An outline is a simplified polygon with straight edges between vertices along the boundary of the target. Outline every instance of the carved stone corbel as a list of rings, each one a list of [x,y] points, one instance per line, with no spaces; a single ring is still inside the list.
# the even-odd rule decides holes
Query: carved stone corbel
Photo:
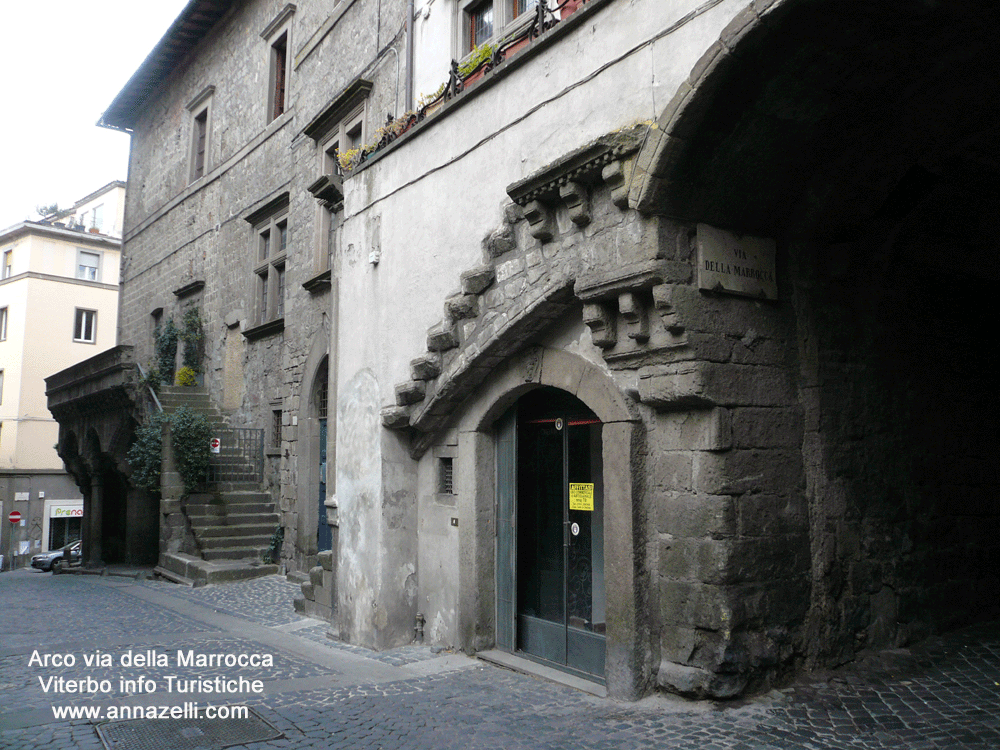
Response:
[[[611,190],[611,199],[613,204],[620,209],[624,210],[628,208],[628,178],[631,173],[632,159],[626,164],[620,160],[616,160],[602,167],[602,180]]]
[[[530,234],[537,239],[543,242],[551,240],[554,235],[552,213],[548,206],[536,199],[529,202],[524,207],[524,217],[528,221]]]
[[[636,293],[626,292],[619,295],[618,301],[619,311],[627,327],[627,335],[639,343],[646,343],[649,339],[649,322],[643,302]]]
[[[590,204],[587,187],[579,182],[569,181],[560,186],[560,195],[569,210],[569,217],[575,224],[582,227],[590,223],[591,219]]]
[[[598,302],[584,304],[582,315],[584,324],[590,327],[593,343],[600,348],[605,349],[614,347],[617,342],[617,335],[614,312],[604,303]]]
[[[674,285],[668,284],[662,284],[653,287],[651,291],[653,296],[654,306],[659,314],[666,330],[675,335],[680,335],[685,331],[684,326],[680,323],[676,309],[672,299]]]

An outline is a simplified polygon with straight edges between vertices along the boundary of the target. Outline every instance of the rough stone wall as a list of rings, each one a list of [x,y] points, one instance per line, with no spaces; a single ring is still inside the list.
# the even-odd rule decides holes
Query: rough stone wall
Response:
[[[1000,514],[988,495],[997,475],[991,449],[997,403],[986,380],[990,365],[976,333],[976,322],[989,314],[980,301],[987,299],[986,284],[941,263],[928,248],[954,242],[955,225],[937,227],[932,235],[904,238],[894,252],[866,259],[867,245],[800,247],[798,269],[803,400],[806,425],[804,448],[810,506],[813,590],[810,615],[809,650],[814,663],[839,663],[851,659],[859,649],[900,647],[930,634],[983,617],[996,616],[997,560],[1000,553]]]
[[[300,2],[292,19],[289,57],[289,108],[269,124],[266,109],[270,49],[260,33],[286,5],[278,0],[256,1],[235,6],[182,63],[145,106],[132,137],[120,340],[135,344],[138,360],[146,366],[153,361],[153,309],[162,308],[162,321],[172,317],[178,324],[186,306],[199,306],[205,326],[205,380],[214,401],[227,413],[232,426],[261,428],[269,441],[272,408],[282,408],[281,445],[268,456],[265,481],[279,506],[286,532],[283,555],[287,568],[307,570],[316,560],[317,497],[299,497],[300,476],[318,470],[299,461],[305,419],[310,419],[310,374],[304,370],[317,339],[330,339],[332,298],[328,290],[307,291],[301,286],[327,264],[318,256],[318,202],[305,188],[320,175],[316,143],[300,132],[351,81],[361,75],[374,82],[365,127],[372,134],[393,108],[397,74],[392,54],[374,59],[391,42],[402,52],[403,4],[372,0]],[[288,242],[285,270],[284,331],[245,341],[241,332],[254,325],[254,257],[252,228],[244,217],[287,192]],[[205,177],[189,185],[191,121],[186,105],[208,86],[214,86],[208,144],[209,159]],[[172,292],[194,281],[205,281],[204,290],[179,300]],[[317,36],[334,14],[339,21]]]
[[[802,419],[795,389],[794,322],[790,301],[764,302],[703,292],[691,285],[677,285],[670,291],[669,321],[684,343],[663,358],[668,364],[647,366],[639,372],[642,400],[660,410],[651,420],[649,478],[654,518],[652,563],[659,618],[659,685],[678,692],[723,697],[760,687],[789,668],[800,645],[801,627],[809,600],[808,541],[801,455]],[[695,264],[694,229],[681,228],[676,258]],[[787,277],[780,279],[782,291],[789,289]]]

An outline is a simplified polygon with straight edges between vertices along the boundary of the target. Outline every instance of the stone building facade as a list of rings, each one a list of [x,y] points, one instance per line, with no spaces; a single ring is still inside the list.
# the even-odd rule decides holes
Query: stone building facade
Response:
[[[255,2],[226,4],[192,1],[187,11],[200,34],[140,101],[134,78],[104,119],[133,131],[120,340],[134,343],[140,359],[151,355],[151,312],[175,315],[194,299],[207,322],[206,385],[234,424],[282,424],[270,474],[286,527],[285,565],[303,572],[320,561],[312,541],[323,520],[333,527],[325,572],[306,585],[327,597],[333,633],[378,650],[411,641],[416,625],[427,641],[529,666],[538,660],[604,683],[614,697],[637,698],[656,688],[721,698],[764,687],[802,667],[841,663],[865,648],[895,646],[996,611],[998,507],[990,497],[993,399],[986,386],[987,291],[995,275],[996,84],[986,63],[997,12],[991,4],[839,3],[822,0],[593,0],[547,14],[525,44],[504,46],[532,13],[520,2]],[[375,144],[375,126],[438,81],[447,86],[438,106],[401,136]],[[449,59],[466,59],[479,40],[501,46],[479,80],[448,78]],[[283,38],[287,48],[287,104],[278,115],[266,91]],[[324,161],[328,147],[372,144],[342,175]],[[329,408],[325,446],[318,428],[322,393]],[[280,235],[288,242],[264,257],[261,242]],[[325,448],[327,475],[312,480]],[[205,131],[203,158],[192,135]]]

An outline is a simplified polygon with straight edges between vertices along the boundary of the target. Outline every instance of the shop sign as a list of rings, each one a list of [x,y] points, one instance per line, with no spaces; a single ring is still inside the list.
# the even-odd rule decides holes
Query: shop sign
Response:
[[[54,506],[56,505],[50,507],[49,518],[77,518],[83,516],[83,506]]]

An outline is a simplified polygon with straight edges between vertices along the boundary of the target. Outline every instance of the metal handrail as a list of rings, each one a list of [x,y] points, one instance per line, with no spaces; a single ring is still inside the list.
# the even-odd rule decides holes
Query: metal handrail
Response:
[[[136,361],[136,365],[145,385],[149,392],[158,411],[163,413],[163,409],[154,390],[148,381],[146,372],[140,363]]]

